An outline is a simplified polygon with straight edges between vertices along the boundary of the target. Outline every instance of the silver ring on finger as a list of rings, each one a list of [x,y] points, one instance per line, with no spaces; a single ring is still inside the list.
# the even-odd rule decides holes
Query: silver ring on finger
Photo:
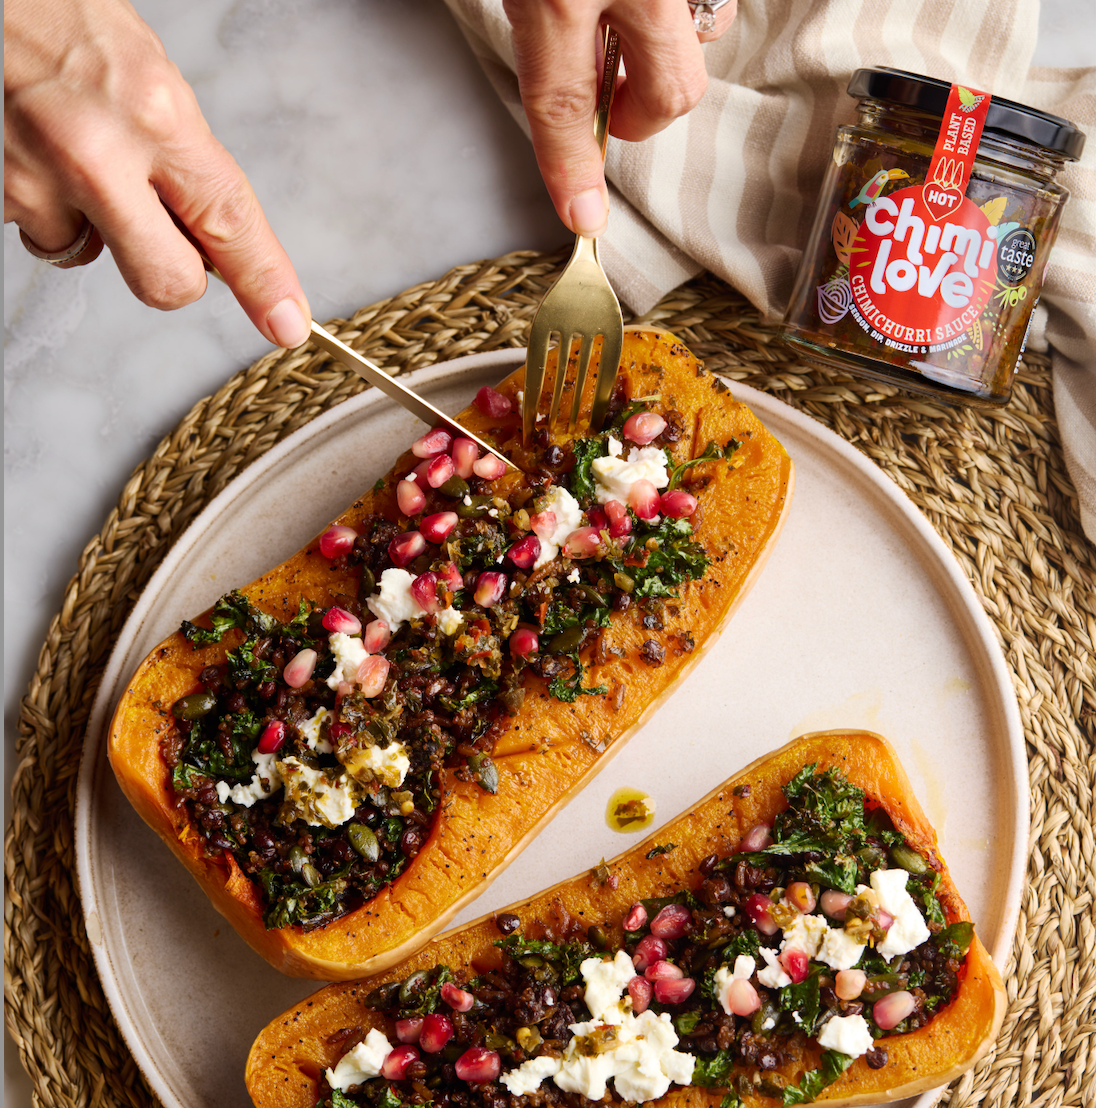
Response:
[[[694,27],[698,34],[713,34],[716,29],[717,11],[724,6],[731,0],[687,0],[692,13]]]
[[[71,245],[59,251],[49,252],[44,250],[34,243],[21,227],[19,231],[21,241],[27,251],[37,258],[55,266],[63,265],[74,260],[87,249],[91,242],[95,229],[93,225],[85,215],[79,234]]]

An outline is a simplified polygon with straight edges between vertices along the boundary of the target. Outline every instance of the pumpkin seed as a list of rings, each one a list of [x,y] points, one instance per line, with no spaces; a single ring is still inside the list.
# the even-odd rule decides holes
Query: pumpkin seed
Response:
[[[924,874],[929,872],[930,867],[923,857],[916,851],[907,845],[899,843],[891,847],[890,858],[895,865],[913,874]]]
[[[347,834],[352,847],[365,859],[371,863],[377,863],[380,853],[379,843],[375,834],[372,830],[357,822],[351,822],[347,829]]]
[[[177,719],[192,721],[202,718],[215,708],[217,703],[216,696],[211,692],[205,691],[203,692],[190,694],[176,701],[172,710]]]

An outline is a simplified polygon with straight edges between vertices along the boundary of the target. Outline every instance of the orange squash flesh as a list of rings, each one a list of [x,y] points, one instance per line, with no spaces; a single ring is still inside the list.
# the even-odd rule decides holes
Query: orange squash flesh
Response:
[[[829,731],[806,735],[744,769],[675,820],[607,864],[618,885],[597,881],[587,871],[534,897],[438,937],[390,971],[358,982],[330,984],[270,1023],[257,1037],[248,1056],[245,1079],[256,1108],[313,1108],[324,1069],[333,1066],[345,1050],[349,1034],[357,1038],[381,1022],[363,998],[379,984],[434,965],[447,964],[458,976],[491,966],[500,934],[493,920],[503,911],[515,913],[526,927],[562,909],[588,926],[598,924],[610,935],[610,951],[622,943],[621,919],[638,899],[663,896],[697,884],[696,867],[707,855],[732,853],[743,836],[760,822],[768,823],[787,804],[780,789],[806,764],[816,763],[820,771],[835,766],[889,812],[895,826],[941,875],[939,888],[947,923],[970,919],[937,848],[936,838],[888,741],[870,732]],[[1005,995],[1000,975],[977,936],[969,949],[955,998],[926,1025],[911,1033],[884,1038],[889,1062],[875,1071],[861,1057],[818,1098],[834,1105],[872,1104],[905,1097],[948,1083],[972,1065],[993,1043],[1004,1015]],[[658,1104],[662,1108],[719,1108],[725,1090],[674,1087]],[[790,1083],[797,1083],[805,1071],[815,1068],[822,1050],[815,1047],[779,1072]],[[760,1096],[746,1096],[746,1107],[770,1108],[780,1102]],[[646,857],[653,844],[677,843],[670,853]],[[749,796],[735,796],[735,788],[748,783]]]
[[[317,930],[265,929],[259,893],[233,860],[206,856],[204,843],[174,799],[160,744],[172,723],[171,704],[199,688],[198,676],[203,666],[222,662],[241,634],[233,631],[219,644],[194,650],[179,632],[158,646],[140,666],[119,702],[109,733],[109,758],[125,796],[191,872],[216,907],[255,950],[285,974],[333,980],[381,970],[409,955],[482,891],[539,831],[543,824],[619,750],[712,644],[757,576],[783,524],[793,488],[793,466],[785,451],[745,405],[735,401],[724,383],[705,371],[678,341],[666,332],[628,331],[620,371],[631,396],[661,395],[663,409],[679,412],[685,432],[670,451],[676,463],[698,456],[712,439],[721,445],[733,437],[742,443],[732,462],[706,462],[687,473],[699,497],[694,533],[713,561],[703,579],[682,585],[680,600],[666,603],[661,633],[643,629],[637,610],[613,614],[605,643],[625,652],[589,669],[588,684],[607,684],[610,696],[583,696],[571,705],[549,698],[542,680],[528,674],[526,701],[491,753],[500,777],[494,796],[448,772],[441,779],[441,803],[427,843],[395,881],[362,907]],[[355,571],[335,569],[313,543],[241,591],[258,607],[282,619],[292,618],[302,597],[324,607],[357,590]],[[498,386],[514,403],[515,415],[493,420],[472,406],[458,417],[471,431],[491,438],[520,463],[521,453],[517,397],[522,370]],[[398,520],[393,485],[420,460],[407,452],[394,466],[382,487],[361,497],[335,522],[352,526],[376,511]],[[639,659],[639,648],[652,637],[665,648],[665,661],[655,669]],[[507,473],[492,486],[503,497],[524,475]]]

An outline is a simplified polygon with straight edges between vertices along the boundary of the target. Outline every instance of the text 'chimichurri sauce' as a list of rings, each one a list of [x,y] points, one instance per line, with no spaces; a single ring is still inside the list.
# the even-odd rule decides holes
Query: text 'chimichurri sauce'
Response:
[[[839,128],[813,228],[805,249],[784,322],[784,337],[816,361],[950,401],[999,406],[1008,402],[1015,370],[1044,280],[1066,192],[1053,178],[1066,161],[1079,158],[1086,136],[1068,121],[969,87],[890,69],[858,69],[847,91],[860,100],[858,123]]]

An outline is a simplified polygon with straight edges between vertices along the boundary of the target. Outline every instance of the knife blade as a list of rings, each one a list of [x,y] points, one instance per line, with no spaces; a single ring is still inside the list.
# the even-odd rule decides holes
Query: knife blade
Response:
[[[361,377],[431,427],[443,426],[455,436],[471,439],[483,450],[493,454],[506,464],[508,468],[516,471],[518,467],[496,448],[474,434],[388,374],[377,365],[361,355],[328,331],[313,319],[311,323],[311,332],[314,343],[323,349]]]

